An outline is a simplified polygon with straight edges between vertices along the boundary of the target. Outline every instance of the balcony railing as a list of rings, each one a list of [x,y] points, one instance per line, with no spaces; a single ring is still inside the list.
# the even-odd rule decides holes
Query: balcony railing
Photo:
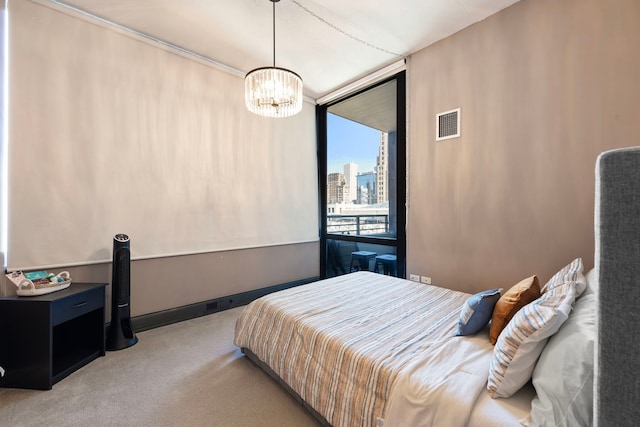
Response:
[[[327,233],[333,234],[354,235],[362,235],[385,234],[389,234],[389,219],[387,214],[377,214],[373,215],[327,215]]]

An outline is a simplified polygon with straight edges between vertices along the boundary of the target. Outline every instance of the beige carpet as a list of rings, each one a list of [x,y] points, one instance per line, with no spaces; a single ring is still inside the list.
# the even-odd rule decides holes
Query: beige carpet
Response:
[[[293,427],[318,426],[313,418],[292,398],[268,376],[249,361],[232,343],[235,321],[243,307],[139,333],[137,344],[124,350],[110,352],[87,365],[56,384],[51,391],[40,391],[0,388],[0,426],[230,426]]]

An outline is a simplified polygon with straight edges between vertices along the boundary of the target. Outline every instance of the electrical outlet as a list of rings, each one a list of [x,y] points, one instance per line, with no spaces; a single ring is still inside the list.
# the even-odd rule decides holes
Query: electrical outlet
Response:
[[[431,284],[431,277],[425,276],[421,276],[420,281],[424,284]]]
[[[410,274],[409,280],[410,279],[412,281],[419,282],[420,280],[420,279],[419,275],[414,274]]]

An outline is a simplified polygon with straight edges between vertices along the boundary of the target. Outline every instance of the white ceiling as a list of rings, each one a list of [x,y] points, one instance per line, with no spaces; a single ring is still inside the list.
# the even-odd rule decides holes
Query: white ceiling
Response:
[[[276,66],[288,68],[300,75],[304,82],[306,96],[316,99],[442,39],[511,5],[519,0],[281,0],[276,3]],[[45,0],[52,3],[69,6],[195,53],[236,70],[243,74],[255,68],[273,65],[272,30],[272,13],[273,3],[269,0],[108,0]]]

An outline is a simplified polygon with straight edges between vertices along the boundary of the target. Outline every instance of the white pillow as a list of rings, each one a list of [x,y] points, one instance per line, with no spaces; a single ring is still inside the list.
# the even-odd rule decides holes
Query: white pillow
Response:
[[[573,311],[566,322],[554,336],[550,338],[539,359],[533,373],[533,384],[536,390],[537,397],[533,399],[531,412],[532,426],[588,426],[593,424],[593,388],[595,325],[595,294],[589,293],[577,300]]]
[[[584,294],[589,294],[596,293],[598,288],[597,275],[596,269],[592,268],[587,274],[586,277],[586,281],[587,283],[586,288]]]
[[[578,282],[579,276],[583,269],[582,260],[578,258],[555,274],[543,288],[543,293],[540,298],[525,306],[517,312],[500,335],[495,345],[490,367],[487,387],[492,398],[509,397],[517,391],[530,380],[536,363],[549,337],[553,335],[567,319],[577,296],[584,291],[587,281]]]

